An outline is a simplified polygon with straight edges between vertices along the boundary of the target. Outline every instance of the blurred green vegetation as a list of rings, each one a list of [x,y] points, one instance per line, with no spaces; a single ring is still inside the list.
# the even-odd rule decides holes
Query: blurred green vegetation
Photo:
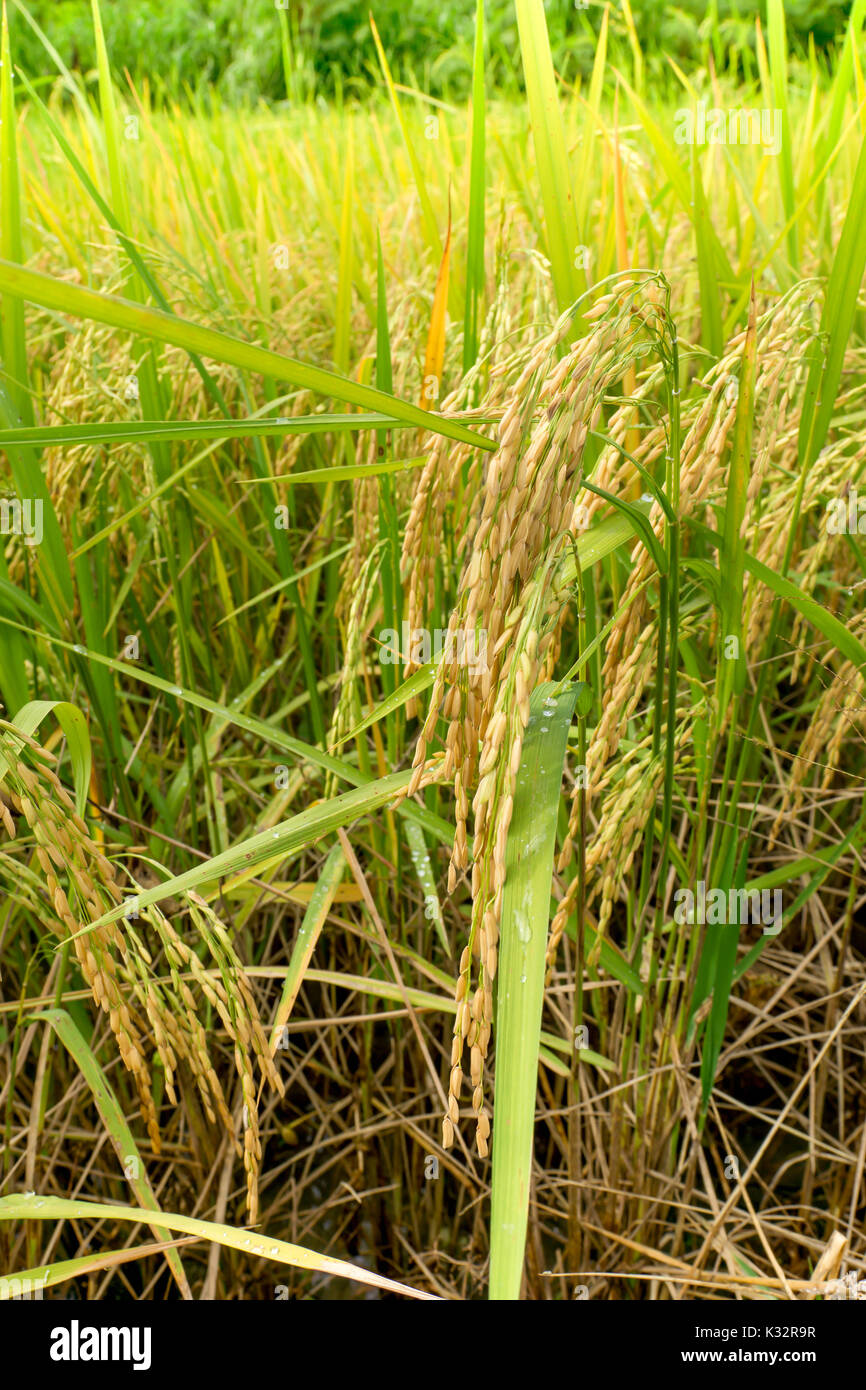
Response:
[[[170,97],[203,94],[212,85],[228,100],[281,100],[290,84],[296,96],[336,98],[363,96],[379,79],[369,22],[372,9],[396,79],[440,98],[464,98],[469,86],[475,0],[102,0],[103,21],[115,71],[128,71],[136,85],[148,82],[153,92]],[[666,54],[685,66],[706,65],[711,55],[715,64],[750,74],[755,14],[765,15],[765,0],[684,0],[673,6],[654,0],[632,0],[631,10],[650,73],[659,81],[667,81]],[[58,70],[22,12],[27,8],[65,65],[88,73],[95,65],[90,0],[8,0],[17,62],[30,76],[53,80]],[[591,0],[545,0],[555,66],[567,81],[589,72],[604,5]],[[789,40],[795,52],[806,52],[811,35],[818,50],[833,42],[845,22],[852,0],[785,0]],[[521,84],[513,0],[486,0],[490,83],[506,93]],[[626,20],[620,0],[611,5],[612,46],[627,45]],[[282,8],[287,46],[282,43],[278,10]]]

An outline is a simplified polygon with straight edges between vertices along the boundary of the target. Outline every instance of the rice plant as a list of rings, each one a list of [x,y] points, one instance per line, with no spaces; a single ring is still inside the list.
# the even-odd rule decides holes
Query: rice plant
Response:
[[[774,0],[723,62],[718,19],[691,69],[657,60],[625,3],[576,20],[592,54],[586,74],[556,64],[541,0],[515,0],[519,71],[506,83],[484,0],[472,4],[463,99],[408,79],[371,19],[368,69],[375,93],[323,103],[296,25],[277,7],[271,28],[286,100],[233,105],[218,89],[174,98],[118,71],[92,0],[93,73],[71,66],[19,0],[3,10],[0,79],[0,879],[0,1298],[26,1281],[94,1300],[319,1298],[710,1300],[864,1297],[866,944],[860,876],[866,837],[864,518],[866,187],[863,0],[833,47],[801,49]],[[17,41],[41,53],[41,76],[15,65]]]

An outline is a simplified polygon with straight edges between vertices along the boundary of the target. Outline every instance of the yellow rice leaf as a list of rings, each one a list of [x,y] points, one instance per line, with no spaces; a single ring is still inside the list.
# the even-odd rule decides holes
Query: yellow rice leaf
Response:
[[[620,90],[616,88],[614,110],[614,172],[615,194],[615,220],[617,259],[617,269],[624,274],[630,267],[626,213],[623,163],[620,148],[618,99]],[[635,368],[633,363],[628,366],[625,374],[623,387],[625,396],[632,396],[636,389],[637,381]],[[626,435],[626,444],[630,453],[636,453],[640,443],[640,433],[632,426]],[[635,478],[628,495],[635,501],[642,491],[640,478]]]

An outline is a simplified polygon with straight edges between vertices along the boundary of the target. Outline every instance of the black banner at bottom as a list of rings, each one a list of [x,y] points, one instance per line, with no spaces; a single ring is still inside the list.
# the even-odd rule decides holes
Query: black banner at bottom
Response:
[[[46,1299],[13,1299],[0,1303],[0,1332],[7,1348],[16,1347],[40,1381],[63,1383],[79,1372],[133,1373],[140,1382],[147,1376],[230,1375],[237,1359],[270,1374],[282,1366],[289,1375],[298,1353],[319,1356],[330,1380],[343,1366],[349,1373],[370,1372],[369,1356],[385,1357],[388,1343],[367,1340],[372,1332],[381,1338],[384,1327],[368,1302],[358,1303],[352,1316],[349,1302],[342,1301],[337,1325],[332,1311],[323,1325],[309,1307],[301,1312],[289,1302],[82,1303]],[[852,1283],[852,1295],[825,1301],[596,1302],[578,1299],[552,1313],[554,1323],[573,1335],[574,1369],[656,1372],[666,1377],[679,1368],[689,1380],[709,1369],[760,1368],[769,1373],[797,1368],[823,1378],[856,1363],[862,1351],[866,1309],[859,1289]],[[408,1318],[416,1336],[426,1337],[443,1326],[434,1310],[388,1300],[387,1330],[399,1333]],[[450,1365],[457,1365],[463,1332],[476,1348],[480,1330],[477,1312],[467,1321],[455,1310],[446,1316]],[[516,1325],[502,1325],[491,1309],[491,1351],[498,1340],[505,1350]],[[443,1362],[438,1354],[416,1369],[424,1369],[441,1380]],[[416,1380],[414,1359],[403,1363],[403,1375]],[[540,1328],[527,1306],[527,1332]]]

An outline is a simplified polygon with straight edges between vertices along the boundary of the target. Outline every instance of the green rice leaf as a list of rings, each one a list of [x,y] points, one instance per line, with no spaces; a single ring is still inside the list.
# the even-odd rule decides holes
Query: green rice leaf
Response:
[[[556,827],[566,743],[577,697],[576,684],[561,690],[551,683],[543,683],[532,693],[507,845],[498,980],[491,1214],[490,1299],[519,1299],[525,1247],[531,1176],[537,1073],[537,1056],[541,1022]]]
[[[0,259],[0,291],[57,312],[95,321],[253,372],[368,409],[442,435],[489,450],[496,450],[496,443],[437,413],[429,412],[369,386],[363,386],[332,373],[178,317],[164,311],[79,286]]]
[[[191,1235],[237,1251],[242,1255],[264,1257],[279,1265],[290,1266],[339,1278],[344,1278],[388,1291],[424,1300],[435,1300],[435,1296],[385,1278],[356,1264],[347,1262],[256,1232],[158,1210],[149,1214],[147,1220],[150,1226]],[[0,1198],[0,1221],[27,1221],[36,1220],[61,1221],[70,1219],[140,1223],[143,1218],[140,1208],[121,1205],[25,1194]]]

